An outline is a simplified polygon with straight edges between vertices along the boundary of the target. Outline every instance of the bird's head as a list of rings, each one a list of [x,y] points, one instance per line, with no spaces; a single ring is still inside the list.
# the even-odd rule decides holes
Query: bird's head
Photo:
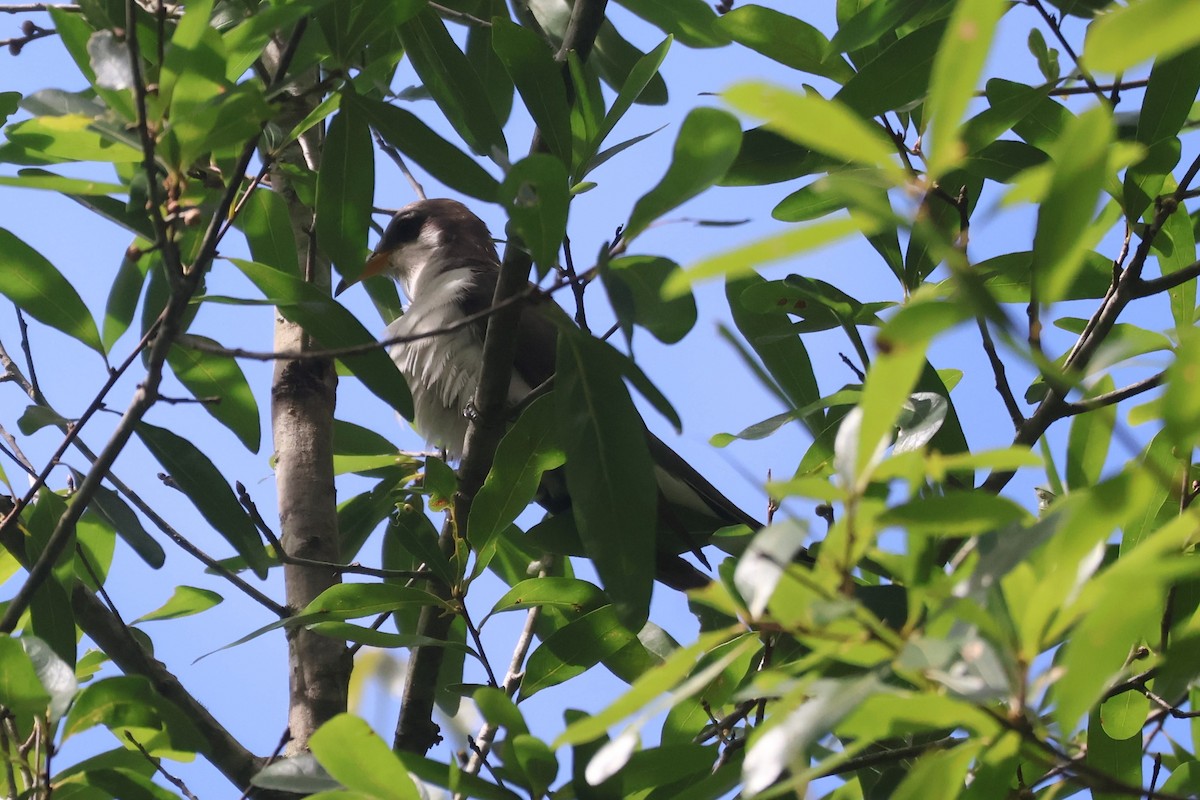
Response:
[[[420,275],[431,269],[438,272],[468,263],[496,263],[498,259],[496,248],[485,223],[460,202],[443,198],[416,201],[401,208],[393,217],[358,278],[339,282],[335,296],[354,283],[376,275],[387,275],[400,282],[410,300]]]

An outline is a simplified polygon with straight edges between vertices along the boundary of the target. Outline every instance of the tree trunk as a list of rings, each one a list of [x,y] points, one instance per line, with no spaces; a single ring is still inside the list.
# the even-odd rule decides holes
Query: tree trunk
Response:
[[[340,560],[333,467],[333,418],[337,378],[330,359],[277,360],[272,384],[272,422],[281,543],[287,555],[336,564]],[[326,720],[346,710],[352,660],[343,642],[303,630],[291,630],[289,638],[289,755],[303,751],[312,733]],[[286,202],[305,279],[329,291],[331,267],[312,247],[313,212],[300,201],[279,169],[272,169],[272,187]],[[340,573],[332,569],[287,564],[283,567],[287,605],[294,611],[301,609],[328,588],[340,582]],[[277,162],[289,162],[314,171],[319,167],[321,139],[318,127],[281,153]],[[276,316],[274,344],[276,351],[310,349],[315,345],[300,327]],[[301,120],[317,101],[308,96],[289,100],[289,112],[278,122],[285,129]]]

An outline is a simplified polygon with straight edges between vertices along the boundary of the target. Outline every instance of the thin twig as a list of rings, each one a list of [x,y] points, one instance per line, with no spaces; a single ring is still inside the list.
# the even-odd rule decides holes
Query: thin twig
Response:
[[[582,331],[588,331],[586,312],[584,301],[584,291],[586,287],[586,283],[580,279],[576,272],[569,237],[564,237],[563,245],[564,259],[564,271],[574,296],[576,307],[575,321]]]
[[[32,3],[23,3],[21,4],[0,4],[0,13],[17,14],[22,13],[45,12],[51,9],[75,13],[79,13],[82,9],[80,5],[74,4]]]
[[[262,361],[319,358],[342,358],[396,345],[413,342],[445,335],[470,327],[481,320],[487,319],[504,309],[517,304],[545,299],[569,284],[562,278],[543,290],[531,284],[525,289],[473,314],[461,318],[436,329],[408,335],[399,335],[361,344],[337,348],[284,351],[254,351],[237,348],[227,348],[211,344],[203,340],[183,335],[177,342],[179,346],[207,353],[237,358]],[[591,270],[583,274],[590,276]]]
[[[1148,280],[1143,279],[1134,287],[1134,298],[1141,298],[1168,291],[1200,276],[1200,259],[1180,269],[1157,278]]]
[[[474,624],[464,603],[460,608],[460,613],[468,631],[476,645],[480,661],[484,668],[488,679],[488,685],[494,688],[499,688],[500,685],[491,666],[488,658],[478,629]]]
[[[0,524],[0,533],[4,532],[18,517],[21,511],[31,502],[48,478],[50,473],[87,422],[103,404],[103,399],[111,388],[148,345],[159,326],[157,320],[133,349],[125,361],[112,371],[82,416],[69,425],[66,435],[24,495],[14,502],[14,506]],[[20,383],[30,397],[41,404],[45,403],[38,389],[22,375],[0,343],[0,364],[4,364],[7,374]]]
[[[431,9],[444,18],[451,19],[474,26],[488,28],[492,28],[492,23],[488,21],[457,9],[451,8],[435,2],[427,3]]]
[[[172,526],[160,515],[139,495],[110,471],[106,479],[131,503],[147,517],[155,526],[179,547],[201,563],[210,571],[229,582],[237,589],[281,619],[287,618],[290,614],[289,610],[250,584],[239,575],[195,545]],[[81,440],[76,440],[75,447],[93,464],[97,455]]]
[[[161,760],[152,756],[136,738],[127,730],[124,735],[127,740],[133,744],[146,760],[150,762],[158,773],[162,775],[165,780],[176,786],[187,800],[199,800],[188,788],[183,780],[173,775],[164,769],[161,764]]]
[[[272,546],[280,563],[324,569],[340,573],[360,574],[387,579],[426,580],[441,583],[440,577],[429,571],[398,570],[369,567],[357,563],[340,564],[290,555],[286,553],[278,537],[266,522],[243,484],[237,481],[235,485],[239,501],[250,515],[256,527]]]
[[[414,192],[421,201],[427,199],[423,186],[417,181],[400,152],[394,147],[384,140],[378,130],[373,129],[374,137],[377,145],[396,165],[408,181]]]
[[[1071,416],[1086,412],[1103,407],[1113,405],[1161,386],[1165,379],[1166,372],[1162,371],[1154,375],[1121,388],[1075,402],[1062,404],[1061,409],[1063,416]]]
[[[513,654],[502,687],[503,691],[510,697],[515,695],[524,676],[524,663],[534,638],[536,627],[542,614],[542,606],[534,606],[527,612],[524,626],[514,648]],[[490,722],[484,724],[475,738],[476,746],[470,759],[463,769],[467,774],[477,774],[485,762],[499,728],[497,724]],[[552,556],[547,556],[539,570],[539,577],[545,577],[550,569]],[[483,647],[479,645],[481,653]],[[458,795],[456,800],[462,796]]]
[[[26,360],[29,382],[29,393],[34,402],[43,403],[44,399],[36,373],[35,366],[27,324],[23,313],[20,307],[14,304],[19,327],[21,347]]]
[[[985,352],[991,365],[995,381],[995,388],[1000,395],[1012,422],[1014,426],[1019,428],[1024,419],[1008,381],[1004,364],[1000,358],[984,317],[978,315],[976,319]]]

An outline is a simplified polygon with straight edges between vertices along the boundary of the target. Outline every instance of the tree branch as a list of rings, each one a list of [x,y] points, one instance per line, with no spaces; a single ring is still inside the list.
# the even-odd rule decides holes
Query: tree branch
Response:
[[[1168,291],[1200,276],[1200,259],[1187,266],[1175,271],[1150,280],[1140,280],[1134,290],[1134,298],[1141,298]]]
[[[983,346],[993,371],[995,382],[995,388],[1000,395],[1012,422],[1015,428],[1019,428],[1024,422],[1024,418],[1016,401],[1006,375],[1006,370],[1003,362],[1000,358],[984,317],[980,316],[976,320],[982,338]]]
[[[1174,193],[1157,199],[1155,217],[1146,228],[1128,267],[1120,271],[1121,258],[1114,262],[1114,280],[1112,286],[1088,322],[1065,359],[1063,371],[1082,371],[1107,337],[1123,311],[1131,301],[1145,295],[1139,293],[1146,283],[1158,285],[1161,280],[1192,271],[1195,264],[1148,283],[1141,277],[1154,240],[1170,216],[1182,207],[1179,198],[1189,191],[1191,183],[1200,171],[1200,156],[1196,157],[1186,171]],[[1030,447],[1056,421],[1069,414],[1063,391],[1051,384],[1046,395],[1033,414],[1019,428],[1013,440],[1014,447]],[[998,494],[1015,474],[1007,470],[992,471],[981,488]]]
[[[1156,388],[1164,382],[1166,373],[1163,371],[1147,378],[1116,390],[1112,391],[1076,402],[1062,404],[1061,411],[1063,417],[1075,415],[1103,407],[1113,405]]]

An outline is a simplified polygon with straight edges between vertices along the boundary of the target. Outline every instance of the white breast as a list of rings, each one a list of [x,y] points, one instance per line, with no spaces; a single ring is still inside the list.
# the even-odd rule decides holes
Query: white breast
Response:
[[[465,413],[475,394],[482,362],[482,340],[478,336],[474,325],[393,346],[388,351],[406,379],[413,395],[415,415],[412,426],[431,444],[444,449],[452,459],[461,456],[468,423]],[[442,273],[434,286],[415,287],[416,298],[403,315],[386,328],[385,337],[442,331],[464,318],[458,299],[470,284],[471,270],[466,268]],[[514,376],[510,390],[510,400],[516,401],[530,390],[524,382]]]

